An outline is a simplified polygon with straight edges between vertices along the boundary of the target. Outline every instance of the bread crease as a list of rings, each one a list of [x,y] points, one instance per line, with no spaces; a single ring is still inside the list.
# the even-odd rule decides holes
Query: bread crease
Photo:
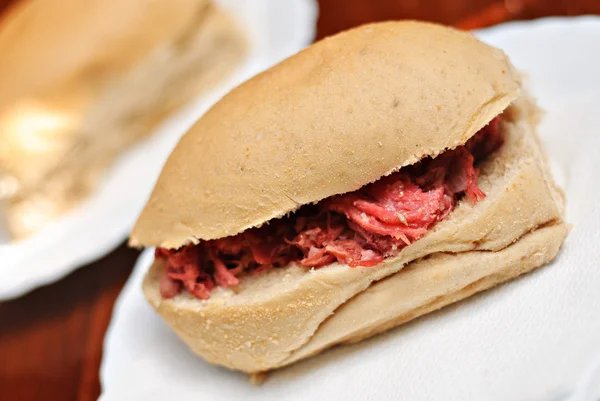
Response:
[[[356,295],[337,308],[333,314],[323,322],[307,342],[293,352],[278,367],[284,366],[317,353],[325,349],[341,343],[354,343],[402,324],[516,277],[546,263],[554,258],[566,234],[566,227],[562,222],[556,223],[551,222],[526,234],[514,243],[498,251],[469,251],[457,254],[443,253],[433,254],[410,263],[397,273],[382,280],[371,284],[366,290]],[[417,287],[422,291],[409,291]]]

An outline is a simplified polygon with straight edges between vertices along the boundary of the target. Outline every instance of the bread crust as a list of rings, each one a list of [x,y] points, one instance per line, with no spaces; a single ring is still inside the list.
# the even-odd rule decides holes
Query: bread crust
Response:
[[[481,166],[479,185],[488,197],[474,205],[463,199],[452,213],[422,238],[402,250],[399,255],[371,268],[356,268],[335,264],[316,270],[292,266],[243,277],[236,289],[215,289],[208,301],[200,301],[184,292],[172,299],[161,299],[158,283],[163,267],[160,261],[154,264],[143,283],[145,296],[163,318],[195,352],[210,362],[251,373],[277,368],[314,354],[337,343],[360,340],[478,292],[544,264],[554,258],[566,234],[563,195],[553,182],[531,125],[537,120],[537,110],[528,98],[520,98],[506,111],[501,128],[506,134],[505,144]],[[393,307],[379,301],[391,296],[399,299]]]
[[[468,33],[428,23],[405,21],[371,24],[350,30],[321,41],[236,88],[210,109],[183,137],[168,160],[154,190],[131,235],[130,245],[176,248],[188,243],[230,236],[291,212],[299,207],[336,194],[350,192],[429,155],[434,155],[462,144],[509,105],[520,93],[519,75],[502,52],[481,42]]]

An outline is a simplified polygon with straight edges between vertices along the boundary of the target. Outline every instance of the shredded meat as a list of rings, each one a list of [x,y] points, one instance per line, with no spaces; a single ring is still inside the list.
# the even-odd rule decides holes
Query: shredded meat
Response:
[[[217,286],[228,287],[237,285],[239,274],[251,272],[255,274],[263,270],[297,263],[303,266],[318,268],[337,262],[353,266],[373,266],[397,254],[406,246],[419,239],[438,222],[446,218],[464,194],[473,203],[486,197],[477,185],[478,171],[474,164],[486,158],[502,144],[498,116],[464,145],[445,152],[434,158],[426,158],[417,163],[352,192],[327,198],[315,205],[306,205],[287,217],[274,220],[259,228],[250,229],[237,235],[185,246],[177,250],[156,248],[156,258],[166,260],[165,273],[160,282],[161,296],[171,298],[185,289],[199,299],[209,299],[211,290]]]

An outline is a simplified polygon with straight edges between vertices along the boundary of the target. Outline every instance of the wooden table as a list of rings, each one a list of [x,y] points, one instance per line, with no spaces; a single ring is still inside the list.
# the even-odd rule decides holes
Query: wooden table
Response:
[[[98,372],[102,354],[103,337],[109,322],[114,302],[130,273],[138,253],[123,246],[96,262],[84,267],[57,283],[37,290],[19,299],[0,304],[0,400],[96,400],[100,392]],[[436,21],[469,29],[486,26],[514,19],[528,19],[552,15],[600,14],[600,0],[337,0],[320,0],[320,16],[317,27],[317,36],[321,38],[346,28],[370,21],[411,18]],[[0,0],[0,13],[5,12],[15,0]]]

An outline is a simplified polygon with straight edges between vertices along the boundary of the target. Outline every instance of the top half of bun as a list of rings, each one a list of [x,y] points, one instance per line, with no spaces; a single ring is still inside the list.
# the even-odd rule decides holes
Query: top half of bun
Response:
[[[109,79],[116,74],[122,74],[134,67],[162,44],[175,41],[201,26],[202,16],[212,7],[209,0],[146,1],[142,0],[53,0],[23,0],[12,7],[0,20],[0,110],[15,100],[41,94],[62,97],[75,90],[86,91],[94,88],[82,87],[82,81],[102,84],[102,79]],[[58,86],[62,90],[54,91]]]
[[[434,155],[462,144],[508,106],[520,93],[520,77],[502,52],[479,41],[468,33],[428,23],[406,21],[372,24],[350,30],[321,41],[239,86],[227,95],[202,117],[181,140],[168,160],[153,192],[133,231],[130,242],[134,246],[179,247],[187,243],[230,236],[286,214],[301,206],[330,196],[355,190],[428,155]]]

